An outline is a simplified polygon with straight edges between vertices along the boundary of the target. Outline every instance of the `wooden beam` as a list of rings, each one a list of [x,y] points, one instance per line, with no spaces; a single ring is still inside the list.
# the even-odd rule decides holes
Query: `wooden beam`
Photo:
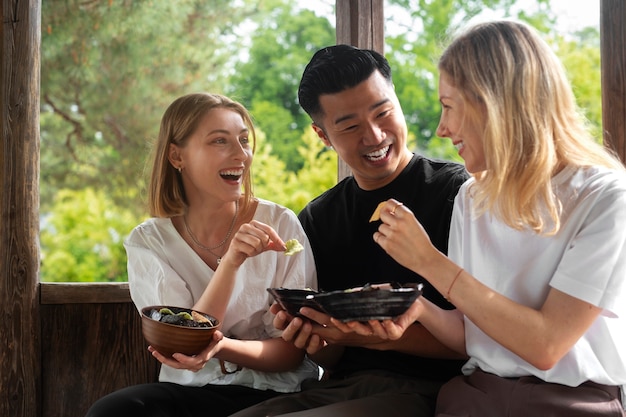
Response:
[[[348,44],[361,48],[372,49],[384,54],[384,0],[336,0],[336,44]],[[338,179],[340,180],[347,176],[351,175],[351,171],[348,165],[340,159],[338,161]]]
[[[122,303],[132,303],[130,295],[128,282],[117,282],[111,283],[101,282],[79,283],[68,282],[66,283],[47,283],[41,282],[40,287],[41,305],[60,304],[99,304]]]
[[[602,106],[603,139],[605,144],[617,152],[623,162],[626,162],[626,137],[625,133],[626,111],[626,2],[622,0],[600,0],[601,62]]]
[[[0,319],[0,416],[23,417],[41,416],[41,341],[39,317],[38,279],[39,263],[39,221],[38,217],[39,197],[39,138],[40,30],[41,25],[40,0],[1,0],[0,5],[0,15],[2,22],[0,33],[0,190]]]

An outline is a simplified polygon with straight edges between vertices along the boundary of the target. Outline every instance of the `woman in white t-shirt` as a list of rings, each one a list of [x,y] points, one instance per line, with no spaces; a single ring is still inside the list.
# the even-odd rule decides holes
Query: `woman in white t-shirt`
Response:
[[[169,416],[173,417],[226,416],[251,405],[282,393],[298,391],[302,380],[318,377],[318,368],[305,355],[303,351],[284,341],[272,324],[273,314],[268,310],[273,301],[266,289],[270,287],[316,288],[315,268],[308,240],[295,214],[287,208],[252,196],[250,171],[255,143],[254,128],[249,114],[241,104],[218,94],[198,93],[181,96],[169,106],[162,119],[158,140],[155,146],[148,198],[151,218],[135,228],[125,242],[128,258],[128,271],[131,296],[138,310],[151,305],[168,305],[193,308],[211,314],[222,322],[210,345],[200,354],[190,357],[177,352],[169,359],[149,346],[152,355],[162,363],[159,382],[128,387],[103,397],[92,406],[86,416]],[[284,254],[287,239],[297,239],[305,250],[290,257]]]
[[[372,238],[397,261],[424,277],[458,308],[446,312],[422,297],[396,321],[345,324],[342,329],[396,339],[417,319],[446,345],[469,356],[462,373],[442,387],[437,402],[437,416],[624,416],[623,390],[626,383],[626,206],[626,174],[620,161],[593,140],[578,112],[570,86],[559,60],[530,26],[510,21],[496,21],[476,25],[455,39],[440,58],[439,96],[443,108],[437,135],[451,138],[472,177],[460,189],[453,208],[448,258],[436,250],[411,212],[398,201],[389,200],[381,211],[382,224]]]

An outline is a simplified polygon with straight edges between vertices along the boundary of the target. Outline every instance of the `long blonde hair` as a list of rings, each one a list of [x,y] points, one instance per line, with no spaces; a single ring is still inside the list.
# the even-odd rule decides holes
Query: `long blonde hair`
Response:
[[[168,156],[169,144],[175,144],[181,147],[185,146],[189,138],[193,134],[202,118],[211,110],[215,108],[225,108],[237,112],[242,118],[249,131],[252,142],[252,152],[256,147],[256,136],[252,120],[250,115],[243,105],[223,95],[211,93],[194,93],[180,97],[170,104],[162,117],[159,134],[153,150],[152,167],[148,191],[148,207],[150,215],[154,217],[171,217],[182,215],[185,211],[188,203],[180,174],[169,161]],[[242,211],[246,210],[253,198],[252,185],[250,170],[247,171],[243,180],[244,201],[242,207]]]
[[[587,128],[586,121],[579,111],[572,90],[561,63],[552,50],[530,26],[519,22],[497,21],[477,24],[455,39],[444,52],[439,62],[439,69],[447,74],[455,87],[459,89],[469,111],[467,123],[484,121],[483,144],[487,170],[475,174],[476,182],[472,190],[479,214],[489,210],[511,227],[519,230],[529,228],[538,233],[554,235],[560,228],[560,205],[553,192],[551,180],[557,170],[567,166],[588,166],[597,165],[617,169],[624,169],[619,159],[592,138]],[[546,208],[549,218],[544,217]]]

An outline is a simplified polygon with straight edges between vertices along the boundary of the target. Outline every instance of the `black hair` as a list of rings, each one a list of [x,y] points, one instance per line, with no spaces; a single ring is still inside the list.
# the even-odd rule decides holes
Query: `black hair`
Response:
[[[387,81],[392,85],[391,69],[388,62],[384,56],[373,50],[361,49],[348,45],[340,44],[323,48],[317,51],[306,66],[301,79],[298,91],[298,97],[300,105],[309,116],[314,119],[322,114],[319,98],[321,94],[334,94],[353,87],[370,77],[377,69]]]

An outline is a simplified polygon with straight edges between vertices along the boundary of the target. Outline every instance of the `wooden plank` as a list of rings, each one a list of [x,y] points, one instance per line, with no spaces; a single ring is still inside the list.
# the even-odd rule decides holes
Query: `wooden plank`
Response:
[[[38,286],[39,254],[38,242],[39,226],[38,214],[39,200],[39,104],[40,56],[40,0],[3,0],[0,4],[0,15],[2,19],[0,34],[0,191],[0,282],[0,353],[0,416],[23,417],[35,417],[40,415],[40,376],[41,372],[40,353]]]
[[[617,152],[623,162],[626,162],[626,137],[625,132],[626,112],[626,3],[622,0],[601,0],[600,5],[601,58],[602,106],[603,139],[605,144]]]
[[[83,417],[88,409],[96,400],[109,393],[124,387],[137,384],[157,381],[159,362],[150,355],[141,332],[141,319],[133,303],[126,303],[47,305],[41,306],[42,352],[42,399],[43,417]]]
[[[118,303],[131,302],[128,283],[118,283],[40,283],[41,305],[56,304],[95,303]]]
[[[383,0],[336,0],[336,44],[348,44],[361,48],[372,49],[384,54],[384,4]],[[344,161],[338,158],[338,181],[352,174],[350,168]]]

